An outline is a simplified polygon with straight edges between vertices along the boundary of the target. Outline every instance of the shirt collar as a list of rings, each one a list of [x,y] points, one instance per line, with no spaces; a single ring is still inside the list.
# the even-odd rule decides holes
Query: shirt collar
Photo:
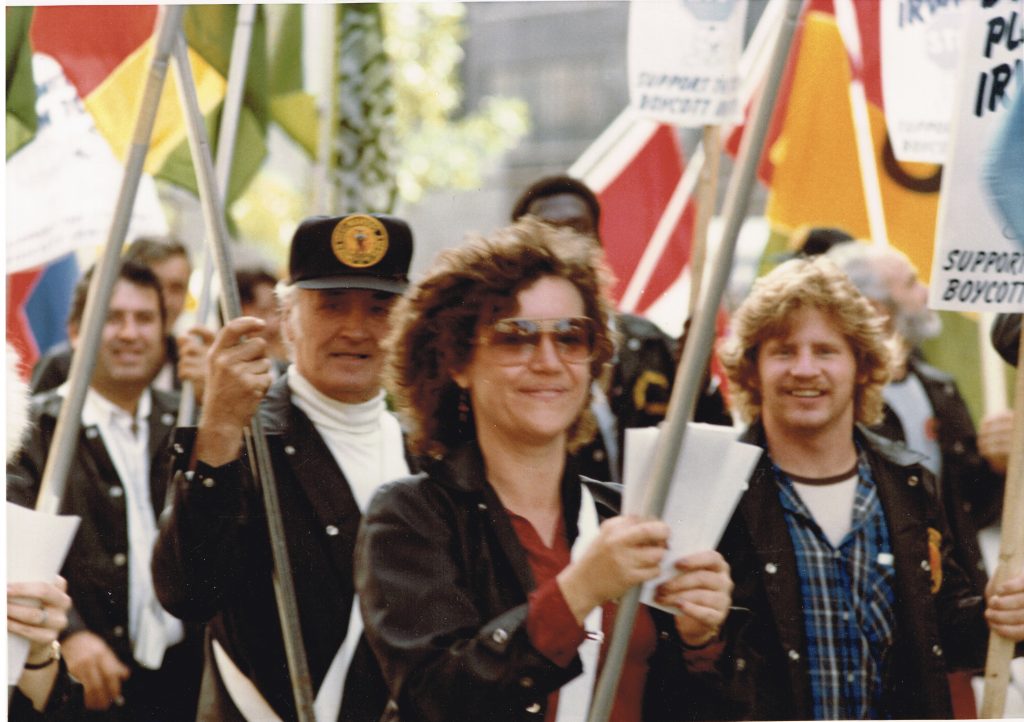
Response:
[[[112,402],[90,386],[87,391],[81,418],[83,425],[98,425],[107,426],[116,419],[122,419],[130,421],[145,419],[150,415],[152,407],[152,397],[148,387],[144,390],[137,403],[136,413],[134,417],[126,410]],[[66,398],[67,383],[60,388]]]

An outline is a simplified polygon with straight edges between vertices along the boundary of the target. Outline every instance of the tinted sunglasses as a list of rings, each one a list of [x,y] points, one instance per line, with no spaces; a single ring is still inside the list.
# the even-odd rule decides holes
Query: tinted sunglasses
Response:
[[[585,363],[593,358],[596,339],[596,324],[590,317],[570,317],[566,318],[542,319],[508,318],[495,321],[481,339],[481,343],[490,347],[498,364],[503,365],[524,365],[531,360],[539,347],[544,335],[548,335],[560,360],[566,363]]]

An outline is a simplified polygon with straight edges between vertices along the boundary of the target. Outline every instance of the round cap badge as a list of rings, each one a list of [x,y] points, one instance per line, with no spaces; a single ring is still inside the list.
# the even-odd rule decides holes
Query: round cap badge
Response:
[[[386,254],[388,247],[388,232],[381,221],[369,215],[351,215],[341,220],[332,231],[331,244],[333,253],[341,263],[354,268],[366,268],[377,264]]]

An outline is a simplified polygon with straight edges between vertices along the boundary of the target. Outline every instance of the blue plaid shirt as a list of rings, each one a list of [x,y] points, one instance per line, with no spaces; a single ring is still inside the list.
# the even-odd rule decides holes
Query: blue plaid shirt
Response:
[[[795,551],[802,598],[814,719],[873,719],[887,716],[883,699],[895,626],[893,581],[895,576],[891,544],[885,517],[867,461],[861,453],[858,468],[859,478],[852,512],[851,529],[837,548],[832,546],[798,495],[791,480],[777,467],[773,467],[787,526]]]

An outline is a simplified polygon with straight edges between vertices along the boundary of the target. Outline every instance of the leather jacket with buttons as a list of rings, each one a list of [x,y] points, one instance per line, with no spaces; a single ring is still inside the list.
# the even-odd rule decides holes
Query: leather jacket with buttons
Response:
[[[951,718],[952,712],[946,669],[981,667],[984,663],[987,628],[983,616],[983,601],[953,556],[951,535],[943,513],[934,496],[934,477],[918,463],[921,456],[858,426],[855,435],[868,457],[889,528],[895,562],[896,626],[891,672],[883,699],[888,708],[880,712],[896,718]],[[744,647],[732,662],[748,695],[752,719],[806,719],[813,716],[802,608],[795,556],[767,453],[761,460],[718,548],[730,564],[735,584],[733,604],[751,610],[751,620],[744,633]],[[742,440],[766,447],[763,427],[756,422]],[[935,559],[941,559],[941,572],[931,569]]]
[[[64,637],[85,629],[100,636],[126,665],[135,665],[128,633],[128,563],[129,546],[126,498],[121,481],[96,426],[84,426],[79,431],[76,451],[72,460],[59,513],[81,516],[81,523],[61,573],[68,580],[68,592],[74,603]],[[19,452],[8,468],[7,496],[10,502],[34,508],[63,398],[55,389],[33,397],[30,409],[30,423]],[[159,514],[165,499],[167,478],[166,449],[176,418],[177,396],[151,389],[152,403],[149,419],[150,494],[154,518]]]
[[[161,602],[176,617],[208,623],[207,663],[200,703],[201,719],[243,720],[226,689],[217,665],[210,662],[210,647],[215,640],[283,721],[297,719],[272,579],[273,563],[262,496],[250,471],[248,455],[216,469],[200,463],[188,473],[196,429],[180,429],[174,438],[175,467],[172,502],[163,519],[153,558],[154,583]],[[347,633],[354,593],[352,556],[361,513],[344,476],[312,421],[292,403],[286,376],[274,383],[259,409],[272,460],[308,665],[314,696]],[[378,720],[387,697],[377,663],[364,639],[360,637],[347,676],[338,720],[367,722]]]
[[[1001,512],[1005,477],[993,471],[978,450],[975,427],[966,404],[952,376],[912,356],[908,360],[908,372],[919,379],[934,413],[937,439],[942,457],[942,471],[940,499],[945,510],[956,542],[957,561],[970,576],[978,592],[983,593],[987,578],[977,537],[978,530],[998,521]],[[899,441],[905,440],[904,428],[895,413],[886,405],[882,422],[871,430],[887,438]]]
[[[533,648],[526,630],[527,598],[534,585],[528,561],[499,498],[487,482],[479,449],[470,443],[444,460],[427,464],[424,473],[388,484],[378,492],[362,524],[356,551],[357,584],[368,638],[381,663],[391,696],[384,719],[406,721],[486,721],[539,720],[545,717],[548,695],[582,672],[578,655],[566,669],[556,665]],[[687,671],[680,642],[670,615],[654,612],[659,641],[650,662],[644,697],[645,720],[703,719],[706,699],[738,715],[728,702],[727,678],[716,668],[700,673]],[[576,537],[581,481],[589,487],[602,518],[617,514],[620,487],[580,477],[569,459],[562,480],[564,522],[570,542]],[[727,647],[735,641],[735,626],[726,624]]]

